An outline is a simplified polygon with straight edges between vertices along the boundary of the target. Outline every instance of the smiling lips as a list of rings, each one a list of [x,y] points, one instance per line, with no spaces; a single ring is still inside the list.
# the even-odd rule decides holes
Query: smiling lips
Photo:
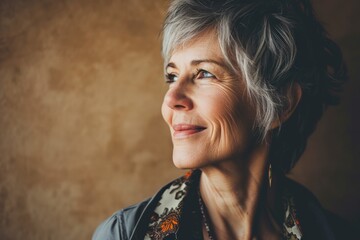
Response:
[[[206,128],[201,126],[188,124],[177,124],[172,126],[174,131],[173,136],[176,138],[182,138],[187,137],[200,132],[206,129]]]

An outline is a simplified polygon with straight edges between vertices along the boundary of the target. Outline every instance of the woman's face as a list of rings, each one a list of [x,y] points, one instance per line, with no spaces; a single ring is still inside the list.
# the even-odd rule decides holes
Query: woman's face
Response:
[[[229,69],[226,64],[220,49],[216,34],[209,31],[186,43],[175,50],[166,66],[166,79],[169,85],[169,89],[165,95],[162,107],[162,114],[170,129],[173,145],[173,162],[179,168],[200,168],[210,165],[218,164],[223,161],[243,161],[252,145],[253,127],[255,116],[255,110],[250,104],[246,92],[245,86],[240,76]]]

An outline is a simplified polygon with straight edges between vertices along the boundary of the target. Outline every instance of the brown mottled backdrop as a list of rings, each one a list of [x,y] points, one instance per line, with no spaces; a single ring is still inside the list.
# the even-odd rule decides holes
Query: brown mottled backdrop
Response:
[[[88,239],[99,222],[116,210],[149,196],[163,184],[182,173],[173,167],[171,161],[171,144],[167,129],[160,116],[160,106],[166,87],[163,82],[159,35],[167,1],[126,0],[0,0],[0,239],[12,240],[29,239],[37,240]],[[349,66],[351,80],[346,87],[341,105],[328,111],[320,123],[317,131],[311,139],[306,154],[291,175],[311,189],[326,207],[352,221],[359,220],[360,210],[359,177],[360,138],[359,91],[360,29],[359,0],[315,0],[315,5],[321,19],[327,23],[328,30],[341,46]]]

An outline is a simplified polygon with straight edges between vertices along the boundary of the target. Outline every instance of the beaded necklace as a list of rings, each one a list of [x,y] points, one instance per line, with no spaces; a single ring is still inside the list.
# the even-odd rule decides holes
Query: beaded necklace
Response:
[[[200,209],[201,214],[205,227],[207,233],[210,240],[216,240],[215,234],[214,234],[209,222],[208,219],[209,218],[207,213],[206,211],[206,207],[205,207],[202,199],[200,193],[200,191],[198,191],[198,198]]]

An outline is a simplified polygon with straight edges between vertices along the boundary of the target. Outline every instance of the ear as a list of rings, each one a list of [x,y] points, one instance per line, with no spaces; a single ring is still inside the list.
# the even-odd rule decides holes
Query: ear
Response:
[[[287,100],[287,104],[285,108],[281,114],[272,122],[271,129],[274,129],[279,127],[280,125],[288,120],[295,110],[297,106],[300,101],[302,94],[302,90],[299,84],[295,82],[291,86],[290,85],[286,91]]]

